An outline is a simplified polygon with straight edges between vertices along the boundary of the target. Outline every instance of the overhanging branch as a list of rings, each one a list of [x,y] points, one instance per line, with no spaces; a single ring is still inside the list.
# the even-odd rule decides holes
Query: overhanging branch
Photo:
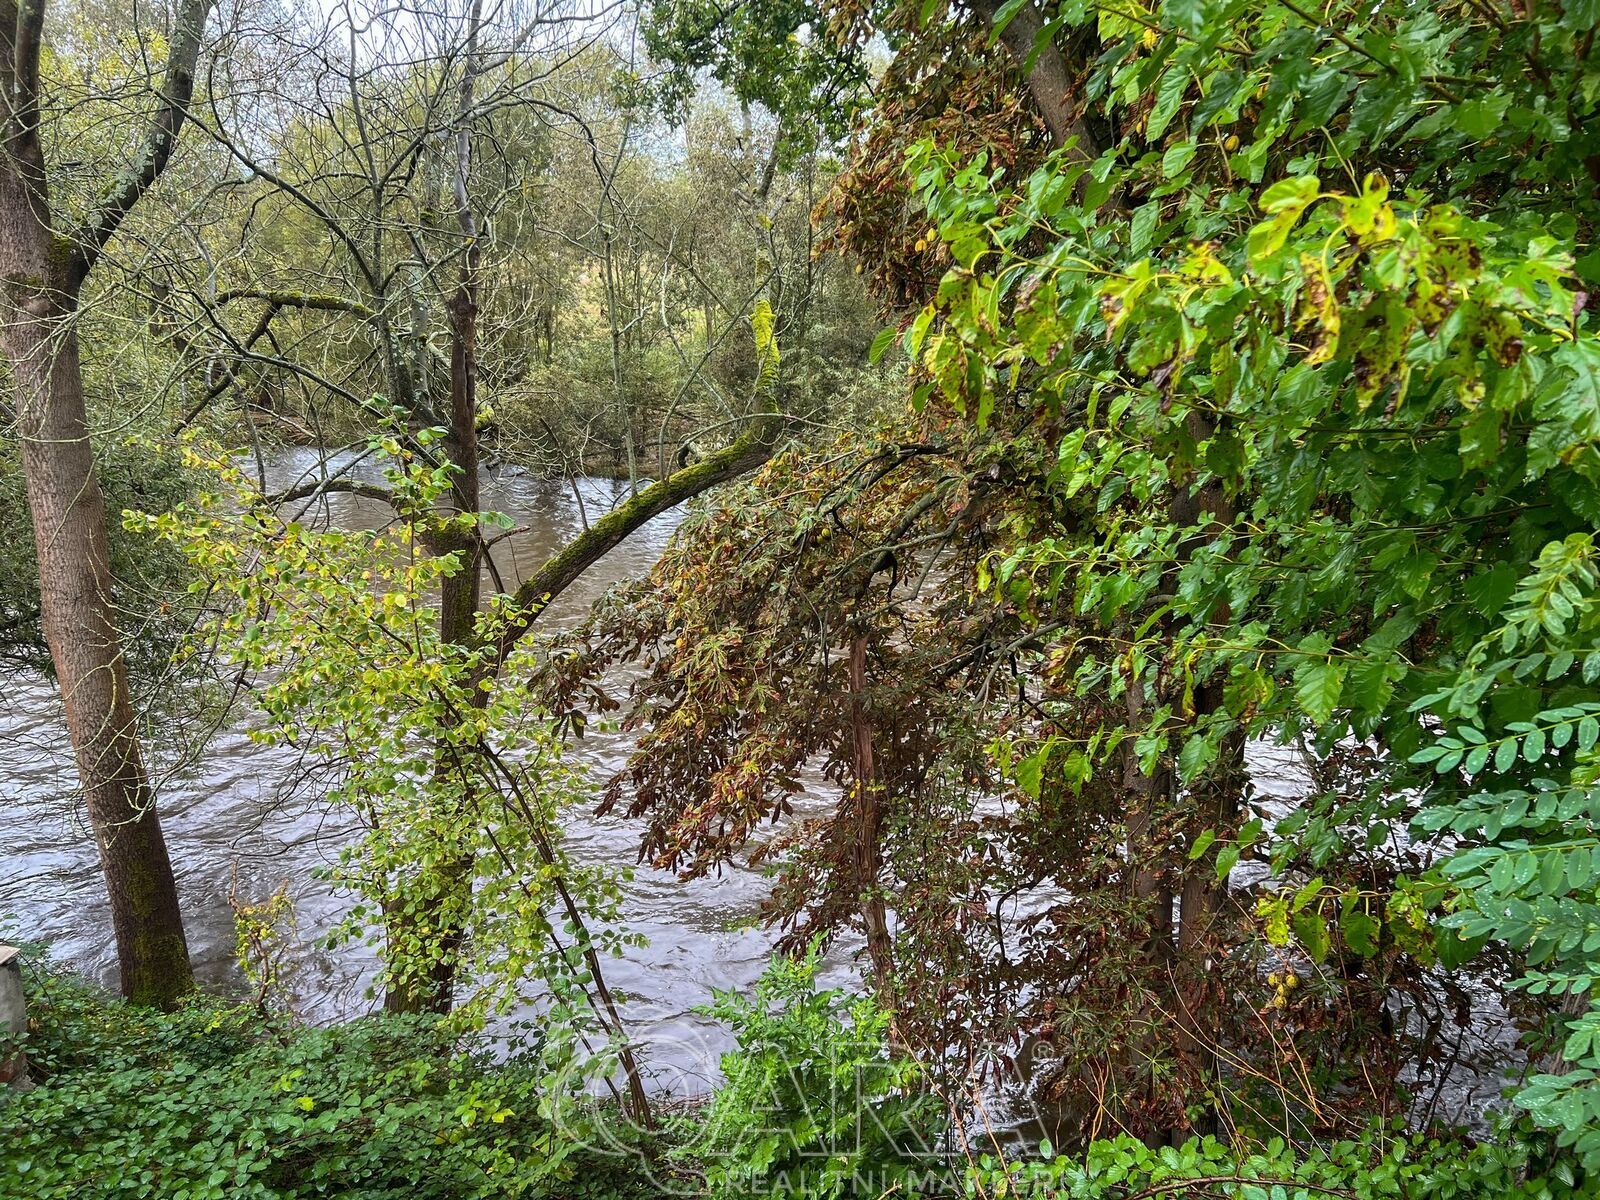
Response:
[[[540,567],[518,587],[511,600],[516,615],[510,618],[498,636],[491,672],[498,672],[516,645],[549,604],[590,567],[645,522],[723,482],[733,479],[764,463],[773,452],[783,421],[778,413],[758,415],[749,430],[724,449],[649,486],[593,524]]]
[[[363,302],[341,296],[294,291],[245,288],[231,288],[218,293],[214,302],[220,306],[238,299],[251,299],[265,302],[273,309],[290,307],[347,313],[367,319],[373,319],[379,314]]]
[[[264,496],[266,502],[276,506],[333,493],[349,494],[380,501],[392,506],[395,502],[393,493],[383,486],[352,479],[333,478],[314,481]]]

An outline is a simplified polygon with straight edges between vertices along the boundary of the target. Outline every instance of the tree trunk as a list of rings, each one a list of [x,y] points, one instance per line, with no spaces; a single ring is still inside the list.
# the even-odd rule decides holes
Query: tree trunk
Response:
[[[470,249],[457,289],[449,304],[451,337],[450,408],[451,421],[448,454],[456,472],[451,491],[451,505],[456,515],[475,514],[480,511],[479,459],[476,390],[477,376],[476,337],[478,305],[476,279],[478,252]],[[480,542],[472,531],[453,533],[444,552],[458,552],[462,569],[441,583],[440,640],[464,647],[472,643],[480,601]]]
[[[1164,878],[1164,841],[1159,832],[1172,791],[1171,770],[1160,762],[1149,775],[1141,768],[1135,742],[1130,738],[1124,750],[1122,783],[1126,799],[1127,815],[1126,849],[1132,895],[1150,914],[1150,929],[1146,947],[1153,961],[1164,964],[1170,959],[1173,895]],[[1130,683],[1126,703],[1129,727],[1136,728],[1146,720],[1148,705],[1141,682],[1135,680]]]
[[[43,630],[63,697],[67,729],[76,756],[87,813],[106,879],[124,994],[137,1003],[169,1007],[194,986],[172,868],[141,757],[126,668],[115,619],[105,510],[89,437],[75,324],[76,287],[63,278],[57,239],[39,225],[26,198],[13,185],[0,194],[0,264],[7,292],[2,341],[12,374],[24,471],[37,548]]]
[[[478,46],[482,17],[481,1],[470,8],[459,102],[451,189],[462,245],[456,284],[446,303],[450,333],[449,434],[444,447],[453,471],[450,491],[440,503],[442,518],[476,515],[480,509],[479,453],[477,429],[477,341],[479,249],[477,220],[469,195],[474,97],[480,63]],[[388,1011],[450,1011],[465,929],[450,913],[472,883],[473,864],[469,855],[457,851],[440,868],[438,891],[426,897],[420,909],[440,934],[440,950],[423,978],[409,976],[391,985],[384,1002]],[[473,646],[480,600],[480,542],[476,529],[454,529],[435,534],[431,548],[436,555],[456,554],[460,568],[440,581],[439,638],[442,651]],[[436,778],[459,777],[451,781],[462,790],[463,803],[470,805],[477,783],[468,768],[442,746],[435,765]],[[487,701],[486,693],[472,685],[469,703],[478,709]]]
[[[1066,58],[1052,40],[1040,45],[1038,39],[1044,25],[1040,11],[1030,2],[1026,2],[1012,13],[1004,28],[997,32],[996,37],[1007,49],[1020,70],[1024,72],[1029,91],[1056,148],[1073,142],[1075,157],[1091,161],[1100,154],[1099,143],[1084,121],[1072,95],[1074,84]],[[996,0],[975,0],[974,9],[993,24],[1001,6]],[[1034,61],[1030,69],[1027,65],[1030,55]]]
[[[444,447],[455,472],[450,491],[441,503],[443,517],[455,517],[480,511],[480,495],[476,392],[477,248],[468,246],[456,287],[447,304],[451,335],[449,436]],[[424,977],[407,976],[392,983],[385,997],[385,1008],[391,1012],[450,1011],[464,930],[447,913],[461,889],[471,887],[472,862],[462,855],[452,862],[441,865],[440,893],[430,896],[421,908],[440,931],[440,951]],[[481,596],[479,539],[470,531],[455,530],[432,537],[431,551],[438,555],[457,554],[461,568],[440,581],[439,631],[441,648],[473,646]],[[464,790],[467,803],[476,784],[456,756],[440,753],[435,770],[441,775],[461,775],[453,783]],[[471,704],[481,706],[488,697],[479,687],[470,689]],[[399,905],[388,916],[390,924],[408,919]]]
[[[213,0],[182,0],[174,14],[165,72],[140,141],[125,168],[104,182],[88,215],[65,236],[52,225],[40,121],[40,62],[44,40],[45,4],[5,5],[6,29],[0,31],[0,90],[7,96],[0,131],[0,343],[11,370],[24,472],[37,548],[43,630],[58,678],[90,823],[105,873],[124,993],[136,1002],[169,1006],[194,986],[173,874],[141,756],[112,596],[106,518],[89,436],[75,320],[83,283],[126,217],[166,168],[188,110],[201,40]]]
[[[1209,861],[1187,863],[1180,893],[1174,981],[1178,1011],[1174,1014],[1180,1052],[1201,1077],[1214,1082],[1220,1070],[1213,1025],[1205,1019],[1207,1006],[1218,999],[1210,958],[1213,947],[1213,927],[1229,890],[1227,878],[1218,879]],[[1237,728],[1222,739],[1215,762],[1189,790],[1186,818],[1189,845],[1205,830],[1213,830],[1220,841],[1234,835],[1245,796],[1248,774],[1244,758],[1245,738]],[[1214,532],[1236,520],[1235,506],[1214,481],[1192,492],[1182,484],[1170,507],[1174,526],[1198,528],[1202,517],[1209,513],[1208,528]],[[1214,679],[1195,689],[1193,718],[1198,722],[1225,710],[1224,680]],[[1215,1133],[1218,1129],[1217,1110],[1211,1105],[1192,1126],[1170,1131],[1174,1143],[1189,1135]],[[1213,436],[1215,429],[1211,417],[1195,409],[1186,418],[1187,432],[1197,445]],[[1198,533],[1178,547],[1179,562],[1188,560],[1206,536]],[[1210,615],[1212,620],[1224,620],[1227,608]]]

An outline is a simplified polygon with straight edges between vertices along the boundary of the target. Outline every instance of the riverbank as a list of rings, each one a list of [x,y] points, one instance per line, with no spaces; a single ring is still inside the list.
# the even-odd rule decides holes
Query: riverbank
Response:
[[[322,940],[347,915],[352,900],[325,877],[352,835],[351,817],[305,785],[299,755],[252,741],[247,708],[209,736],[188,762],[156,761],[158,804],[178,879],[191,955],[202,983],[225,993],[238,988],[233,902],[260,903],[284,888],[294,913],[282,932],[286,984],[295,1012],[312,1024],[331,1025],[361,1017],[373,1006],[367,993],[380,964],[374,951],[358,943],[329,954]],[[716,989],[751,987],[768,959],[775,935],[759,925],[770,882],[759,867],[737,860],[720,874],[689,882],[638,863],[638,824],[579,804],[564,813],[568,852],[576,862],[613,873],[622,892],[621,927],[640,940],[623,959],[606,960],[606,973],[630,1031],[648,1047],[650,1088],[676,1094],[705,1085],[727,1045],[725,1034],[691,1011]],[[7,873],[0,880],[0,941],[46,942],[57,960],[110,987],[117,969],[105,889],[93,842],[82,827],[70,790],[74,769],[59,712],[59,692],[47,678],[12,678],[0,699],[0,778],[7,780],[7,803],[0,806],[0,844],[7,846]],[[496,570],[507,587],[515,584],[627,495],[627,486],[589,477],[562,485],[509,470],[483,473],[484,506],[509,515],[517,523],[494,547]],[[606,588],[640,578],[657,561],[682,514],[674,511],[657,518],[600,561],[543,616],[546,628],[562,630],[581,620]],[[568,760],[599,785],[622,767],[635,738],[597,715],[567,749]],[[364,482],[382,482],[379,468],[342,457],[325,462],[313,451],[284,450],[266,461],[269,488],[289,487],[343,469]],[[376,526],[388,518],[383,506],[356,495],[333,493],[319,499],[319,515],[346,529]],[[842,945],[832,961],[831,981],[846,987],[857,979],[852,945]],[[794,799],[798,818],[825,811],[829,793],[820,787]]]
[[[735,1025],[740,1049],[723,1060],[728,1080],[707,1105],[655,1114],[646,1128],[556,1069],[536,1026],[510,1056],[491,1055],[475,1034],[436,1017],[378,1014],[323,1029],[209,994],[198,994],[173,1014],[135,1008],[66,973],[32,962],[26,970],[31,1020],[25,1036],[0,1043],[0,1054],[26,1050],[35,1087],[0,1098],[0,1195],[18,1200],[154,1197],[160,1200],[482,1200],[505,1197],[617,1200],[674,1197],[1029,1197],[1045,1200],[1145,1200],[1160,1196],[1261,1200],[1404,1196],[1409,1200],[1567,1200],[1597,1192],[1558,1150],[1521,1126],[1488,1143],[1375,1129],[1356,1139],[1292,1144],[1238,1128],[1229,1142],[1209,1137],[1154,1149],[1122,1136],[1059,1154],[1048,1144],[1009,1154],[953,1140],[935,1095],[923,1088],[915,1068],[888,1053],[881,1023],[860,998],[814,989],[814,963],[773,968],[781,986],[718,1003],[718,1015]]]
[[[28,972],[30,1027],[25,1043],[33,1089],[0,1102],[0,1195],[16,1200],[51,1197],[155,1197],[164,1200],[270,1200],[305,1197],[479,1198],[521,1196],[624,1198],[654,1194],[620,1154],[586,1150],[577,1110],[556,1111],[535,1051],[498,1061],[473,1039],[435,1018],[383,1015],[320,1028],[203,993],[172,1015],[136,1009],[73,977],[35,967]]]

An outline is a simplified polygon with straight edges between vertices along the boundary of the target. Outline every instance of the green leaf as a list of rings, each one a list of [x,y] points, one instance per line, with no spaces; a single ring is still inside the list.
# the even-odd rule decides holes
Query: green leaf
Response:
[[[1547,739],[1544,730],[1536,727],[1527,734],[1523,746],[1523,758],[1530,763],[1535,762],[1543,756]]]
[[[1291,922],[1296,935],[1313,961],[1321,963],[1326,957],[1330,947],[1330,940],[1325,919],[1313,909],[1296,913]]]
[[[1130,233],[1130,252],[1135,256],[1143,256],[1150,248],[1160,213],[1160,202],[1153,200],[1135,210],[1129,223]]]
[[[1229,843],[1218,853],[1216,865],[1216,878],[1220,881],[1226,880],[1239,860],[1241,853],[1239,845]]]
[[[1436,951],[1440,965],[1447,970],[1455,970],[1467,964],[1481,951],[1486,943],[1486,938],[1465,938],[1455,929],[1436,925],[1434,932]]]
[[[1157,85],[1155,102],[1149,116],[1145,132],[1146,139],[1153,142],[1160,138],[1177,112],[1190,81],[1190,74],[1185,67],[1173,65],[1163,74]]]
[[[1170,179],[1180,174],[1194,158],[1198,145],[1192,141],[1182,141],[1171,146],[1163,153],[1161,164],[1163,176]]]
[[[875,337],[869,350],[869,361],[874,364],[878,363],[883,357],[890,345],[894,343],[898,336],[899,332],[895,327],[890,326],[883,329]]]
[[[1043,771],[1049,752],[1047,748],[1025,757],[1018,763],[1014,772],[1014,779],[1019,789],[1030,798],[1037,799],[1040,795]]]
[[[1305,209],[1318,195],[1320,182],[1314,175],[1280,180],[1267,188],[1261,198],[1260,207],[1269,217],[1252,228],[1247,236],[1247,253],[1251,262],[1258,265],[1277,254],[1283,247],[1289,234]]]
[[[1345,664],[1321,659],[1307,659],[1294,672],[1296,700],[1301,711],[1316,724],[1321,725],[1329,719],[1337,706],[1342,692],[1346,670]]]
[[[1564,856],[1558,851],[1547,851],[1542,856],[1539,873],[1539,888],[1546,896],[1559,896],[1562,892],[1562,886],[1566,873]]]
[[[1320,180],[1313,175],[1285,178],[1274,183],[1264,190],[1259,202],[1261,210],[1268,213],[1292,212],[1297,216],[1316,198],[1320,189]]]
[[[1454,123],[1459,130],[1470,137],[1482,139],[1491,135],[1499,128],[1511,103],[1512,96],[1503,93],[1473,98],[1457,105],[1454,111]]]
[[[1217,747],[1213,737],[1204,732],[1197,732],[1187,739],[1178,757],[1178,770],[1181,783],[1189,784],[1199,777],[1216,757]]]
[[[1247,236],[1247,254],[1252,264],[1260,265],[1280,251],[1298,218],[1298,213],[1284,213],[1269,218],[1253,226]]]
[[[991,22],[993,34],[996,38],[1007,28],[1016,15],[1031,0],[1007,0],[994,12]],[[922,24],[927,25],[931,12],[925,6]]]
[[[1354,953],[1362,957],[1370,957],[1377,953],[1380,925],[1376,920],[1358,908],[1352,908],[1342,914],[1340,920],[1340,928],[1346,943]]]
[[[1301,911],[1310,903],[1318,898],[1324,884],[1323,878],[1319,876],[1311,879],[1297,890],[1290,909],[1295,912]]]
[[[1394,697],[1396,679],[1404,674],[1404,665],[1391,659],[1363,657],[1355,661],[1350,668],[1341,697],[1348,706],[1362,713],[1373,714],[1381,712]]]

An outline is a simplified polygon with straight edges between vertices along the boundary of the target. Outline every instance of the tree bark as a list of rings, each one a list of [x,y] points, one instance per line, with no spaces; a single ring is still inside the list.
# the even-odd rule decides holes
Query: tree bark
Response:
[[[476,425],[476,336],[478,301],[476,273],[478,254],[475,245],[467,248],[456,286],[447,304],[451,338],[449,434],[444,448],[454,472],[451,489],[443,501],[441,515],[452,518],[480,512],[479,456]],[[454,862],[443,864],[440,893],[425,906],[441,926],[441,951],[424,978],[409,977],[394,981],[385,995],[385,1007],[390,1012],[451,1011],[464,930],[446,916],[452,891],[471,886],[472,862],[459,855]],[[475,531],[458,529],[434,535],[430,549],[437,555],[457,554],[460,569],[440,581],[439,635],[442,648],[472,646],[481,599],[481,543]],[[470,790],[477,785],[455,756],[441,753],[435,770],[442,775],[460,775],[454,785]],[[481,708],[488,695],[476,686],[470,690],[470,703]],[[391,922],[404,920],[397,907],[387,919]]]
[[[169,1007],[194,986],[172,868],[142,760],[113,602],[106,515],[90,442],[74,320],[76,299],[50,261],[57,241],[39,225],[14,186],[0,188],[0,268],[6,283],[6,308],[0,339],[13,376],[24,472],[37,549],[43,630],[63,697],[66,725],[75,753],[87,813],[105,876],[124,994],[138,1003]]]
[[[1073,143],[1077,157],[1091,161],[1100,155],[1099,143],[1085,122],[1072,98],[1074,83],[1065,57],[1052,40],[1038,44],[1044,25],[1040,12],[1032,3],[1024,3],[996,35],[1023,73],[1035,104],[1057,149]],[[993,25],[1000,6],[994,0],[974,0],[973,9]],[[1031,55],[1034,65],[1027,65]]]
[[[1179,1011],[1174,1014],[1180,1052],[1201,1076],[1214,1080],[1220,1069],[1213,1030],[1206,1028],[1202,1016],[1206,994],[1216,995],[1210,961],[1215,923],[1229,890],[1228,879],[1219,879],[1209,862],[1187,863],[1178,899],[1178,925],[1173,980]],[[1233,730],[1222,739],[1215,762],[1189,790],[1186,818],[1189,845],[1207,828],[1214,831],[1219,841],[1234,834],[1243,804],[1248,774],[1244,758],[1245,740],[1241,730]],[[1197,531],[1177,548],[1180,562],[1187,561],[1206,537],[1236,521],[1235,506],[1215,480],[1196,490],[1185,480],[1170,504],[1173,526]],[[1195,689],[1193,718],[1197,723],[1225,710],[1224,681],[1215,678]],[[1192,1134],[1217,1133],[1217,1112],[1210,1106],[1192,1126],[1171,1130],[1169,1139],[1175,1143]],[[1196,409],[1186,417],[1187,434],[1197,445],[1213,436],[1216,428],[1210,416]],[[1226,608],[1209,619],[1226,619]],[[1209,514],[1204,533],[1200,521]]]
[[[90,213],[64,234],[52,224],[40,127],[39,80],[44,24],[44,0],[0,4],[0,95],[3,99],[3,152],[0,156],[0,343],[11,371],[25,479],[37,549],[43,630],[63,697],[66,722],[107,886],[123,990],[134,1001],[168,1007],[193,986],[175,881],[142,758],[114,607],[106,516],[90,439],[75,324],[82,286],[108,242],[169,162],[192,95],[196,61],[212,0],[183,0],[175,17],[165,70],[149,120],[127,168],[105,183]]]
[[[462,246],[455,286],[446,303],[450,335],[448,435],[444,448],[453,472],[451,487],[440,506],[445,519],[476,515],[480,510],[479,454],[477,430],[477,339],[479,251],[477,218],[470,201],[473,103],[480,62],[478,44],[482,15],[481,0],[471,6],[460,89],[451,190]],[[444,1013],[450,1011],[465,931],[449,914],[452,900],[471,887],[473,865],[469,856],[458,852],[440,867],[442,877],[437,892],[427,897],[423,907],[440,933],[440,951],[423,978],[407,977],[392,983],[385,997],[385,1009],[395,1012],[430,1011]],[[460,567],[440,582],[439,637],[443,649],[472,646],[481,596],[480,541],[475,528],[445,530],[433,535],[431,549],[437,556],[456,554]],[[436,777],[460,776],[452,782],[463,790],[463,803],[470,803],[477,782],[457,758],[441,749],[435,767]],[[470,690],[470,704],[479,709],[486,701],[486,693],[474,686]],[[391,923],[402,919],[397,908],[389,917]]]

